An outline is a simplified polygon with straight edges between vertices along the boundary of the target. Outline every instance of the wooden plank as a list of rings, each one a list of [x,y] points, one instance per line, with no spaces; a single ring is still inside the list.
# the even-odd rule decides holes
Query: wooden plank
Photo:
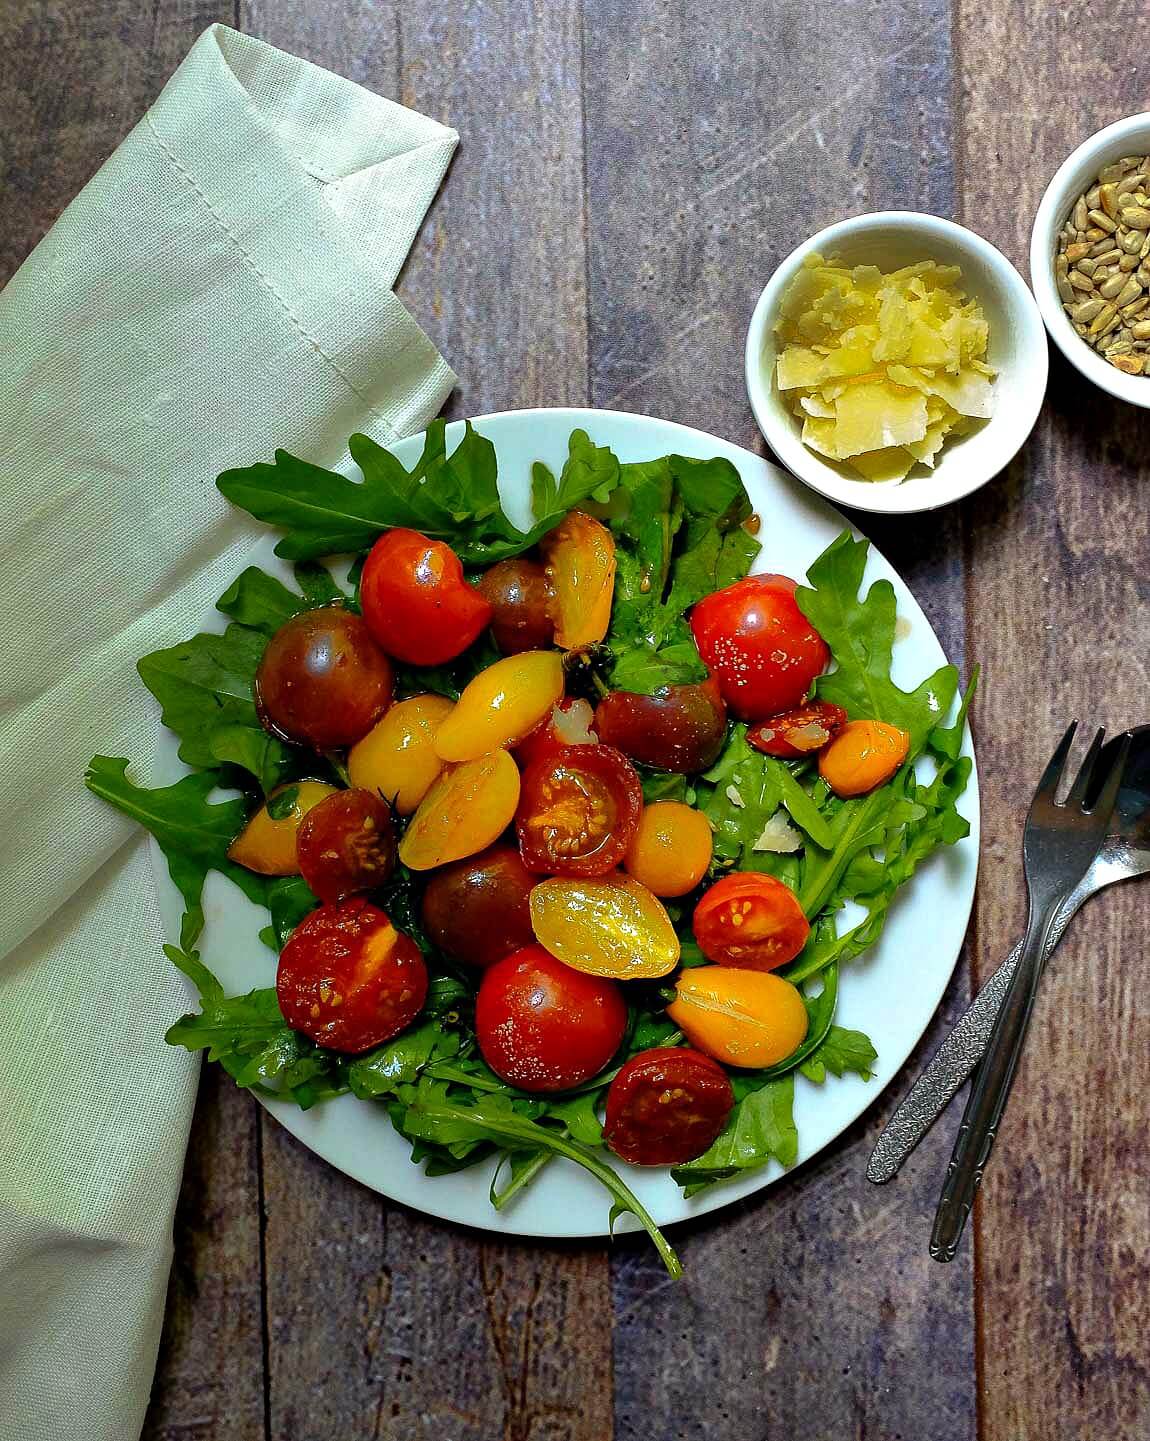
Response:
[[[876,13],[844,4],[816,13],[794,2],[771,8],[767,37],[761,8],[729,0],[698,9],[660,9],[660,21],[615,0],[597,0],[588,8],[586,105],[591,231],[590,327],[593,396],[598,404],[670,416],[763,450],[746,402],[741,348],[751,308],[775,264],[811,231],[853,212],[897,205],[948,212],[952,205],[949,9],[935,0]],[[692,1228],[683,1245],[686,1280],[669,1286],[646,1249],[622,1248],[614,1266],[616,1414],[618,1436],[823,1438],[832,1435],[920,1436],[925,1415],[934,1437],[965,1441],[976,1431],[970,1259],[943,1274],[927,1257],[928,1218],[945,1160],[944,1139],[928,1140],[895,1187],[876,1191],[862,1177],[867,1153],[894,1095],[824,1155],[764,1196]],[[927,523],[856,519],[909,578],[956,662],[965,654],[959,517],[946,514]],[[967,992],[962,972],[918,1057],[927,1055]]]
[[[204,1066],[175,1225],[175,1254],[157,1372],[142,1441],[262,1441],[265,1435],[260,1219],[256,1181],[260,1110],[252,1098],[239,1092],[218,1066]]]
[[[610,1433],[610,1297],[605,1252],[489,1240],[392,1207],[320,1163],[273,1126],[267,1132],[264,1155],[271,1436],[480,1441],[600,1441]],[[581,401],[587,394],[578,4],[571,0],[535,15],[505,0],[465,7],[269,5],[257,0],[246,21],[276,43],[323,62],[460,130],[464,144],[405,273],[400,294],[463,378],[451,413]],[[495,41],[514,32],[513,46]]]
[[[1134,1441],[1150,1431],[1150,1379],[1144,1335],[1150,1193],[1144,1110],[1137,1082],[1150,1046],[1150,1022],[1136,986],[1145,896],[1131,887],[1099,897],[1070,932],[1043,984],[1026,1054],[976,1211],[983,1441],[1018,1437]],[[986,789],[984,865],[977,919],[979,972],[987,974],[1023,927],[1024,893],[1019,857],[1020,830],[1030,792],[1063,724],[1075,716],[1116,726],[1145,721],[1150,670],[1144,579],[1150,539],[1145,500],[1146,434],[1144,416],[1089,387],[1055,352],[1047,407],[1030,445],[1002,479],[967,505],[971,648],[987,665],[980,729],[984,759],[997,784]],[[1048,14],[1003,0],[961,1],[958,11],[965,80],[962,134],[964,219],[1003,248],[1025,274],[1031,220],[1049,176],[1078,142],[1110,120],[1145,108],[1145,62],[1129,63],[1122,47],[1145,13],[1133,0],[1116,0],[1093,20],[1088,54],[1069,48]],[[1018,84],[1020,57],[1025,56],[1026,85]]]

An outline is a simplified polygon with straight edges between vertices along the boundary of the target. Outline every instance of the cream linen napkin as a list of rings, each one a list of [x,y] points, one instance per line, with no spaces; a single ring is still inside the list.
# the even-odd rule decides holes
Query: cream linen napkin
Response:
[[[278,444],[320,463],[338,462],[354,429],[386,442],[421,429],[443,404],[455,377],[390,289],[459,139],[453,131],[249,37],[215,25],[200,38],[153,107],[0,294],[0,609],[5,652],[0,665],[0,809],[6,832],[0,921],[0,1436],[5,1441],[129,1441],[138,1434],[154,1368],[169,1266],[171,1224],[195,1086],[194,1060],[162,1044],[164,1027],[187,1006],[182,980],[161,957],[146,851],[130,825],[83,790],[82,771],[93,752],[148,756],[157,718],[133,671],[137,656],[182,639],[239,568],[257,530],[228,507],[213,485],[219,469],[268,457]]]

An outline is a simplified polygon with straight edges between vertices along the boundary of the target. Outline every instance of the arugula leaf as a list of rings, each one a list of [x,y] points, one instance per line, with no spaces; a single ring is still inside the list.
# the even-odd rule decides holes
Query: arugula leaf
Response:
[[[398,1088],[415,1082],[426,1067],[436,1059],[444,1059],[457,1054],[460,1048],[460,1037],[443,1030],[438,1020],[433,1019],[416,1026],[372,1052],[353,1061],[348,1068],[348,1080],[351,1091],[362,1100],[398,1095]]]
[[[493,1175],[489,1193],[489,1201],[496,1211],[504,1209],[513,1198],[530,1183],[549,1162],[554,1159],[554,1153],[543,1150],[531,1152],[505,1152],[500,1166]],[[499,1182],[504,1162],[510,1171],[510,1178],[501,1188]]]
[[[270,912],[274,937],[277,944],[274,949],[282,949],[299,923],[321,903],[300,875],[271,878],[267,886],[266,903]]]
[[[208,745],[216,765],[228,764],[237,766],[253,775],[266,796],[301,765],[300,755],[265,730],[256,730],[247,726],[228,724],[213,728],[208,734]]]
[[[210,804],[207,798],[218,785],[218,778],[212,771],[190,774],[171,786],[152,789],[137,786],[127,778],[127,759],[95,756],[84,777],[88,789],[149,830],[164,852],[172,879],[184,899],[186,909],[181,928],[180,945],[187,951],[203,929],[202,887],[208,870],[215,869],[230,877],[253,902],[265,903],[267,880],[228,860],[226,851],[246,819],[246,804],[239,799]]]
[[[795,600],[829,646],[837,667],[816,681],[816,695],[844,707],[853,718],[877,718],[900,727],[911,735],[911,759],[921,750],[930,732],[947,713],[957,688],[958,677],[954,666],[944,665],[912,692],[903,692],[891,679],[892,652],[896,634],[896,601],[893,586],[885,579],[874,582],[864,599],[859,596],[869,543],[844,531],[808,569],[809,587],[798,587]]]
[[[797,1159],[798,1136],[793,1117],[794,1076],[792,1072],[744,1095],[737,1103],[722,1133],[703,1155],[672,1170],[672,1177],[683,1188],[688,1198],[712,1184],[758,1169],[774,1158],[788,1169]]]
[[[820,1085],[828,1072],[840,1078],[849,1071],[868,1081],[874,1075],[873,1064],[877,1059],[877,1052],[868,1037],[862,1032],[832,1025],[818,1049],[800,1064],[799,1069],[804,1076]]]
[[[732,728],[724,749],[711,769],[699,777],[699,807],[710,822],[714,831],[714,854],[721,862],[732,863],[743,869],[756,869],[758,859],[752,848],[783,799],[778,777],[787,768],[769,764],[770,758],[753,749],[746,741],[746,725],[736,724]]]
[[[403,525],[449,543],[465,564],[485,564],[520,553],[534,544],[593,491],[606,492],[615,479],[610,453],[593,446],[583,431],[572,433],[569,457],[558,484],[543,467],[537,467],[532,487],[537,504],[535,525],[521,533],[506,516],[499,497],[495,448],[467,422],[462,440],[450,456],[446,451],[446,422],[437,419],[427,429],[423,453],[410,473],[391,452],[362,434],[350,437],[349,449],[364,478],[358,482],[277,451],[273,465],[263,463],[224,472],[216,481],[223,495],[258,518],[285,531],[276,553],[297,560],[368,549],[385,529]]]

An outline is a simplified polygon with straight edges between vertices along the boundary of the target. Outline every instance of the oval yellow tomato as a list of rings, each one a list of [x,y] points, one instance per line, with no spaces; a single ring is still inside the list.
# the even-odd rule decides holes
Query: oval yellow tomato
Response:
[[[772,1066],[790,1056],[806,1037],[809,1021],[801,995],[794,985],[775,974],[714,965],[686,969],[676,982],[676,998],[666,1012],[696,1049],[729,1066],[756,1069]]]
[[[908,754],[910,738],[906,732],[895,726],[876,720],[857,720],[848,723],[821,752],[819,760],[819,773],[835,793],[842,797],[854,797],[867,793],[886,781],[895,773]]]
[[[349,752],[347,764],[351,786],[376,792],[391,803],[399,815],[406,816],[415,810],[443,769],[444,763],[434,747],[436,732],[453,711],[453,703],[445,697],[426,693],[394,704],[384,716]]]
[[[435,749],[442,760],[452,762],[469,761],[524,738],[549,715],[564,691],[563,660],[557,651],[529,651],[506,657],[487,667],[467,685],[449,717],[440,726],[435,737]]]
[[[580,511],[573,511],[540,542],[551,598],[550,609],[555,625],[555,643],[565,649],[576,649],[602,641],[610,623],[616,568],[616,550],[611,532],[596,519]]]
[[[633,878],[616,874],[596,877],[557,877],[537,883],[530,895],[531,918],[536,937],[549,952],[574,969],[590,974],[624,980],[661,977],[675,968],[680,956],[679,940],[663,905],[648,889]]]
[[[410,870],[425,871],[474,854],[491,845],[511,823],[519,800],[520,780],[517,764],[505,750],[498,750],[476,759],[447,767],[429,789],[409,823],[399,848],[399,858]]]

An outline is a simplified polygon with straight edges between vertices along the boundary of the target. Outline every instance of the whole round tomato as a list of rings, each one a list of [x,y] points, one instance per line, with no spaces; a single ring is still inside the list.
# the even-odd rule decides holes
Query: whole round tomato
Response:
[[[353,745],[373,727],[390,705],[393,692],[393,670],[362,618],[338,604],[309,609],[289,619],[274,633],[261,658],[254,683],[255,704],[262,726],[281,739],[323,751]]]
[[[625,691],[612,691],[601,700],[595,709],[595,728],[602,742],[614,746],[639,763],[673,772],[691,773],[707,769],[717,759],[726,735],[727,713],[718,682],[712,677],[700,684],[666,686],[651,696]]]
[[[521,854],[528,869],[536,873],[587,876],[602,875],[614,868],[622,859],[634,835],[642,806],[642,788],[637,774],[627,758],[610,746],[598,744],[575,746],[544,755],[525,770],[515,819]]]
[[[694,911],[693,926],[696,939],[706,959],[719,964],[751,970],[770,971],[790,961],[804,948],[810,927],[794,893],[776,878],[758,873],[740,872],[723,877],[706,891]]]
[[[278,1002],[287,1024],[326,1048],[353,1053],[364,1052],[394,1037],[414,1020],[424,1005],[428,984],[427,970],[417,944],[394,927],[385,912],[359,897],[334,905],[325,905],[307,915],[293,932],[280,956],[276,985]]]
[[[641,1166],[681,1165],[705,1153],[723,1129],[735,1099],[730,1079],[720,1064],[698,1051],[683,1047],[660,1047],[643,1051],[626,1062],[608,1088],[603,1139],[608,1147],[625,1161]]]
[[[360,596],[364,619],[379,645],[391,656],[410,664],[431,666],[444,663],[464,651],[491,621],[492,608],[487,599],[465,581],[460,560],[446,544],[405,528],[395,528],[382,535],[369,552],[361,577]]]
[[[511,845],[495,845],[482,853],[457,861],[430,874],[422,899],[422,922],[437,947],[458,961],[485,967],[534,942],[529,897],[537,879],[527,871],[517,850]]]
[[[323,901],[337,901],[385,883],[395,868],[397,844],[391,809],[378,795],[364,789],[345,789],[327,796],[309,811],[300,826],[297,841],[298,870],[312,891]]]
[[[784,575],[751,575],[699,601],[689,616],[693,636],[702,659],[718,681],[724,700],[742,720],[759,721],[800,704],[816,677],[825,669],[831,657],[827,646],[794,601],[797,583]]]
[[[644,807],[636,833],[624,860],[624,870],[658,896],[668,898],[686,895],[701,882],[711,863],[713,851],[713,835],[709,822],[703,813],[682,801],[656,801]]]
[[[491,632],[498,648],[505,655],[547,647],[554,642],[555,625],[549,613],[550,589],[543,563],[516,556],[497,563],[488,569],[478,581],[476,588],[492,607]]]
[[[487,1065],[502,1079],[529,1092],[563,1091],[590,1079],[608,1064],[622,1041],[627,1021],[627,1006],[616,983],[572,970],[539,945],[531,945],[504,958],[484,972],[476,1001],[475,1020],[479,1048]]]

